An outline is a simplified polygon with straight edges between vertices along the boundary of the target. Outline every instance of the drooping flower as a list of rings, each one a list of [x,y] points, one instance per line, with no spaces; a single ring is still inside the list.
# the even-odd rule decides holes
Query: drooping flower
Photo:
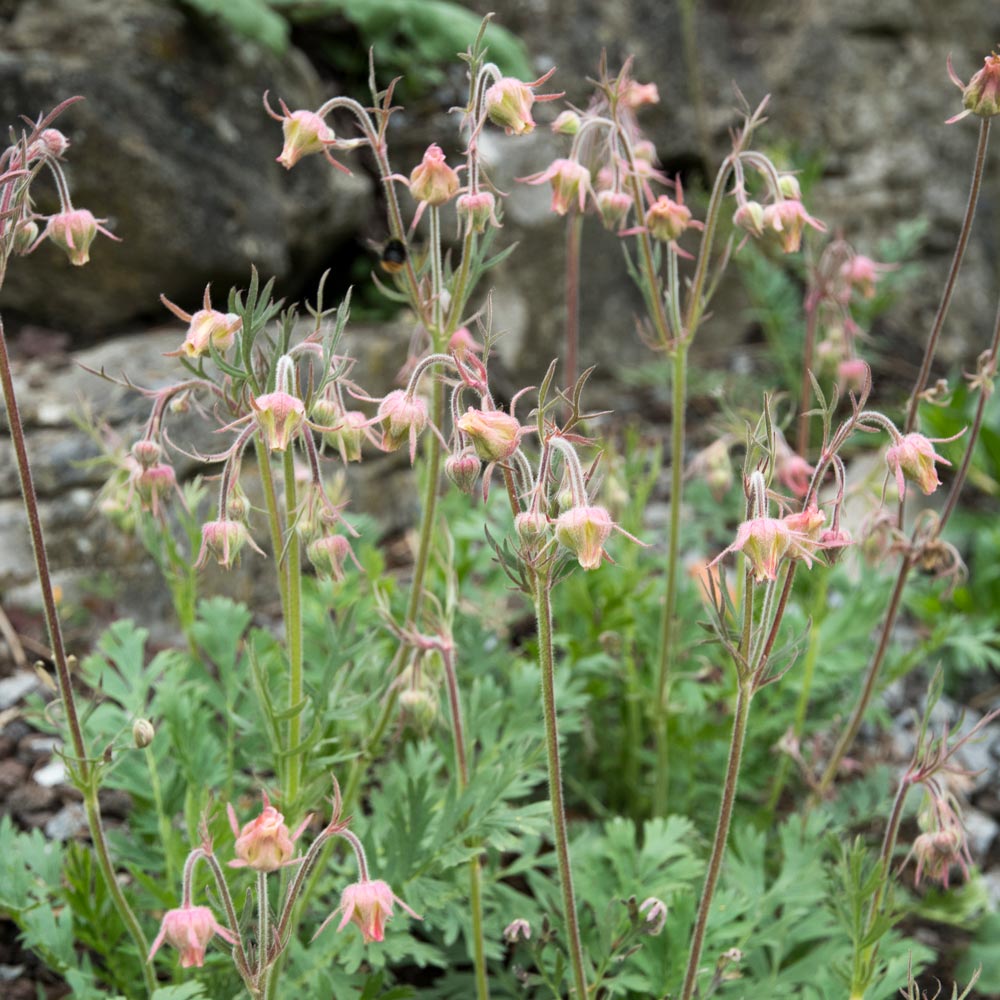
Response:
[[[886,461],[890,471],[894,474],[900,498],[905,495],[905,480],[909,479],[917,484],[925,495],[929,495],[935,491],[940,484],[935,463],[952,464],[936,452],[932,441],[919,433],[911,433],[898,437],[893,445],[888,448],[886,454]]]
[[[785,253],[794,253],[800,249],[803,228],[806,224],[823,233],[827,229],[823,223],[809,215],[800,200],[786,197],[780,201],[767,205],[763,213],[763,225],[766,232],[773,233]]]
[[[233,566],[243,546],[247,544],[261,555],[265,554],[254,542],[246,526],[239,520],[221,519],[205,523],[202,527],[201,545],[195,565],[199,569],[206,564],[210,555],[214,557],[222,567],[228,569]]]
[[[516,918],[507,925],[503,931],[503,939],[509,943],[515,943],[519,940],[530,940],[532,933],[530,923],[525,918]]]
[[[1000,114],[1000,57],[995,52],[985,58],[983,67],[972,77],[967,85],[962,83],[953,70],[949,56],[948,63],[948,71],[951,79],[963,92],[963,111],[947,120],[949,124],[971,114],[985,118],[989,118]]]
[[[306,420],[305,406],[301,399],[287,392],[279,390],[255,398],[251,396],[251,406],[264,436],[265,442],[270,451],[285,452],[292,438]]]
[[[738,528],[735,541],[710,563],[709,567],[713,566],[729,552],[742,551],[749,562],[758,583],[764,580],[776,580],[779,567],[783,558],[800,558],[810,566],[819,544],[817,539],[810,538],[806,532],[799,530],[784,518],[760,517],[743,522]]]
[[[47,237],[64,251],[72,264],[76,266],[82,266],[89,262],[89,249],[97,234],[101,233],[115,241],[121,240],[102,225],[108,220],[97,220],[88,209],[75,209],[58,213],[49,217],[42,239]]]
[[[575,160],[563,158],[557,158],[543,171],[522,179],[528,184],[537,184],[551,182],[552,188],[551,211],[559,215],[565,215],[575,202],[581,213],[585,207],[587,194],[592,190],[589,170],[582,164]]]
[[[416,442],[417,438],[427,425],[429,417],[426,403],[422,398],[402,390],[394,390],[385,396],[378,407],[378,416],[382,418],[383,430],[381,447],[386,451],[395,451],[405,442],[409,442],[411,464],[415,457]]]
[[[322,117],[313,111],[305,110],[290,111],[285,102],[279,99],[279,105],[283,114],[274,113],[268,102],[268,96],[266,91],[263,98],[264,108],[270,117],[282,124],[284,143],[282,150],[276,160],[287,169],[291,169],[297,162],[305,156],[322,153],[328,161],[339,170],[349,174],[349,170],[333,158],[329,149],[337,142],[335,134]]]
[[[417,920],[423,919],[398,897],[394,895],[388,884],[381,880],[362,880],[346,887],[343,891],[339,906],[323,922],[317,931],[315,937],[340,913],[341,919],[336,930],[341,931],[350,922],[355,923],[361,931],[365,943],[380,942],[384,939],[385,922],[393,916],[393,903]]]
[[[692,219],[691,211],[684,204],[679,185],[677,189],[678,196],[677,201],[666,195],[660,195],[647,211],[645,218],[645,226],[654,238],[667,242],[675,242],[688,228],[703,229],[703,224]]]
[[[478,191],[464,194],[459,197],[456,203],[456,208],[460,216],[464,218],[469,228],[478,233],[485,233],[487,224],[500,229],[501,224],[496,214],[496,199],[490,191]]]
[[[470,409],[457,422],[457,428],[468,436],[479,458],[489,463],[502,462],[511,457],[518,448],[523,430],[517,419],[509,414],[496,410]]]
[[[232,932],[218,923],[210,908],[203,906],[187,906],[169,910],[165,913],[159,932],[154,940],[147,960],[151,960],[165,940],[181,952],[181,967],[203,967],[207,943],[217,934],[230,944],[235,944],[236,938]]]
[[[267,794],[262,792],[263,809],[256,818],[248,822],[240,829],[235,812],[231,804],[226,807],[230,824],[236,839],[234,848],[237,858],[229,862],[230,867],[250,867],[259,872],[271,872],[298,860],[293,858],[294,843],[308,824],[311,816],[307,817],[294,833],[290,833],[282,814],[270,804]]]
[[[549,79],[555,71],[555,67],[532,83],[525,83],[513,77],[503,77],[486,90],[485,99],[486,112],[492,123],[505,129],[506,134],[523,135],[532,133],[536,125],[531,114],[532,107],[535,102],[559,99],[563,94],[537,95],[533,91]]]
[[[410,192],[417,201],[436,207],[446,204],[457,192],[459,187],[459,178],[455,170],[447,165],[445,155],[437,144],[431,144],[425,152],[421,162],[410,174]]]

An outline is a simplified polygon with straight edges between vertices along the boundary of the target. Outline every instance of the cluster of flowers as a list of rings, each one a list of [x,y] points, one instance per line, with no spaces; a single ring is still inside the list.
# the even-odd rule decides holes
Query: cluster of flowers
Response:
[[[97,219],[90,210],[73,208],[61,160],[70,146],[69,139],[58,129],[48,126],[72,101],[65,101],[34,125],[32,133],[17,144],[8,147],[0,157],[0,242],[4,248],[4,258],[10,253],[22,256],[32,253],[47,239],[63,251],[74,266],[88,264],[90,248],[98,232],[114,240],[119,239],[104,227],[105,219]],[[43,167],[47,168],[54,179],[60,202],[60,211],[48,216],[40,215],[33,210],[31,200],[27,195],[28,185]]]
[[[348,828],[350,818],[342,818],[339,789],[335,781],[332,817],[304,855],[295,856],[295,842],[313,819],[308,815],[294,832],[290,831],[281,814],[263,794],[263,809],[257,817],[240,827],[231,804],[227,810],[235,839],[234,848],[235,858],[228,863],[230,868],[248,868],[265,876],[287,867],[296,867],[296,875],[290,883],[270,940],[257,942],[258,955],[255,962],[248,943],[242,940],[234,920],[232,929],[222,925],[208,906],[193,905],[193,876],[197,862],[208,863],[230,921],[235,914],[229,889],[207,838],[190,854],[185,866],[182,905],[166,912],[149,954],[150,961],[165,941],[180,951],[182,967],[203,966],[207,945],[216,935],[233,947],[234,960],[244,980],[258,980],[275,961],[287,942],[291,915],[307,875],[314,866],[325,843],[334,835],[349,841],[359,868],[359,880],[344,888],[338,907],[322,922],[314,937],[339,915],[338,931],[353,923],[359,928],[366,943],[383,941],[386,921],[392,917],[395,904],[414,919],[422,919],[396,895],[385,881],[369,879],[366,857],[359,840]],[[257,901],[261,907],[268,906],[266,898]]]

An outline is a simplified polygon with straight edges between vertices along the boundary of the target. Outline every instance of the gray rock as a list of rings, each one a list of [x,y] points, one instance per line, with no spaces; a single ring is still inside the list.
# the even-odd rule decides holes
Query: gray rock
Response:
[[[361,173],[350,178],[318,162],[304,163],[289,175],[274,161],[282,145],[281,127],[266,116],[260,100],[267,89],[294,107],[315,106],[322,100],[315,72],[294,50],[281,59],[215,26],[199,28],[181,6],[157,0],[45,1],[19,4],[4,32],[4,50],[0,59],[0,113],[9,124],[78,93],[87,99],[66,113],[59,124],[73,142],[68,159],[74,206],[90,208],[124,241],[120,247],[99,236],[88,268],[72,268],[55,247],[43,244],[33,256],[15,263],[3,292],[5,308],[78,335],[98,333],[159,312],[159,293],[181,303],[201,294],[207,281],[217,282],[221,298],[227,285],[246,279],[251,261],[266,275],[277,274],[297,294],[296,272],[316,272],[336,245],[359,227],[370,184]],[[43,195],[38,184],[39,212],[55,210]]]
[[[962,817],[968,838],[969,847],[973,858],[978,863],[987,855],[1000,829],[1000,825],[991,817],[976,809],[965,809]]]
[[[44,833],[49,839],[63,842],[71,840],[85,833],[87,829],[87,822],[85,809],[81,803],[72,802],[64,806],[44,824]]]
[[[28,694],[36,690],[41,684],[33,671],[21,670],[11,676],[0,679],[0,711],[6,710],[19,702]]]

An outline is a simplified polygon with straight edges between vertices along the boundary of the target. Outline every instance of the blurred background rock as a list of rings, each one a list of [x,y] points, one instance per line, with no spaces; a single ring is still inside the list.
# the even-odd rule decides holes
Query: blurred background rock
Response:
[[[367,103],[367,51],[372,45],[381,84],[403,73],[389,141],[395,170],[407,175],[430,142],[439,142],[453,160],[463,147],[447,109],[465,101],[464,65],[449,57],[470,41],[479,17],[491,9],[522,45],[497,35],[496,50],[507,68],[537,75],[556,65],[552,86],[584,105],[602,48],[613,68],[634,53],[636,78],[657,83],[662,102],[642,113],[666,174],[680,175],[695,206],[727,149],[737,85],[752,103],[773,95],[763,141],[817,175],[807,207],[863,252],[877,256],[877,240],[908,220],[927,219],[927,233],[918,252],[924,278],[871,331],[901,384],[911,381],[958,232],[976,141],[975,121],[943,124],[961,105],[944,67],[950,52],[959,76],[969,78],[1000,35],[1000,6],[976,0],[804,0],[471,0],[463,5],[426,0],[323,0],[301,4],[256,0],[0,0],[0,107],[7,122],[38,113],[75,93],[86,97],[59,122],[73,142],[68,160],[75,205],[93,210],[123,241],[120,246],[99,237],[88,268],[74,268],[49,244],[13,266],[1,300],[4,318],[16,348],[57,564],[63,571],[123,570],[127,557],[98,527],[80,527],[101,475],[76,463],[97,448],[73,423],[83,397],[125,433],[142,409],[72,365],[74,352],[86,350],[88,363],[127,367],[153,384],[168,377],[161,353],[184,332],[157,302],[160,293],[192,311],[210,281],[220,304],[231,285],[245,286],[252,263],[290,300],[310,297],[324,268],[332,268],[328,295],[356,288],[351,343],[366,352],[357,374],[371,392],[385,391],[402,360],[411,330],[405,317],[386,317],[368,276],[386,231],[372,165],[362,151],[345,157],[354,172],[349,178],[313,156],[286,173],[276,162],[281,130],[262,110],[263,91],[297,109],[342,92]],[[516,183],[563,153],[563,141],[541,128],[529,137],[509,139],[491,130],[484,146],[498,187],[511,192],[501,238],[522,246],[493,276],[496,329],[507,331],[499,350],[506,388],[536,383],[561,342],[565,223],[548,212],[548,190]],[[641,301],[626,276],[617,240],[590,221],[585,229],[582,271],[582,359],[610,383],[622,365],[649,362],[634,328]],[[994,148],[966,264],[946,330],[942,364],[968,368],[987,337],[998,289],[997,250],[1000,188]],[[713,317],[699,336],[695,360],[727,369],[759,338],[738,278],[732,279],[713,304]],[[14,475],[7,474],[0,489],[0,586],[22,583],[32,576]],[[409,508],[385,488],[391,462],[371,462],[354,502],[382,516],[386,531],[403,530]],[[608,399],[617,409],[657,416],[666,394],[630,397],[618,388]],[[543,124],[559,110],[553,103],[539,109]],[[0,465],[11,471],[8,441]]]

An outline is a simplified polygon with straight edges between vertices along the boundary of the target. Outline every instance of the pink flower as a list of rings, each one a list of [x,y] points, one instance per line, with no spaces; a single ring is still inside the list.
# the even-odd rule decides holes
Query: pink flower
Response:
[[[613,529],[640,545],[645,544],[615,523],[605,507],[593,505],[580,505],[567,508],[555,521],[555,533],[557,541],[575,554],[581,567],[585,570],[598,568],[604,558],[610,559],[602,548]],[[517,526],[520,535],[525,541],[525,531],[530,529],[525,515],[518,515]],[[547,521],[540,515],[531,515],[536,521],[539,528],[547,527]]]
[[[497,410],[478,410],[471,408],[457,421],[458,429],[468,435],[479,458],[488,463],[502,462],[511,457],[518,448],[523,431],[517,419],[510,415]]]
[[[307,556],[319,575],[338,581],[344,580],[344,563],[351,554],[350,544],[347,538],[339,534],[332,534],[323,536],[310,543],[307,548]]]
[[[944,888],[949,888],[950,870],[953,865],[958,865],[967,881],[972,862],[965,832],[960,823],[956,821],[931,831],[916,836],[910,853],[917,859],[917,867],[915,875],[915,885],[919,885],[922,877],[925,872],[930,879],[939,881]]]
[[[290,111],[284,101],[278,100],[282,114],[275,113],[270,106],[265,92],[263,99],[264,108],[271,118],[282,123],[284,143],[281,154],[275,159],[287,169],[291,169],[304,156],[322,154],[336,168],[346,173],[351,172],[332,157],[328,149],[337,142],[334,132],[317,113],[307,110]]]
[[[305,407],[302,400],[286,392],[278,390],[255,398],[251,397],[251,404],[267,445],[270,451],[285,452],[292,438],[306,420]]]
[[[641,84],[634,80],[629,80],[621,97],[626,106],[633,110],[643,105],[659,103],[660,98],[657,85],[653,83]]]
[[[869,257],[860,254],[856,254],[844,263],[841,269],[841,276],[850,287],[859,291],[863,298],[870,299],[874,297],[877,283],[883,273],[887,270],[892,270],[892,266],[879,264]]]
[[[755,238],[763,236],[765,231],[765,209],[758,201],[744,201],[740,203],[733,216],[733,224]]]
[[[202,528],[201,545],[195,565],[198,569],[206,565],[210,555],[216,558],[220,565],[227,569],[233,566],[241,549],[248,543],[259,554],[264,555],[263,551],[256,545],[244,524],[239,521],[222,519],[205,523]]]
[[[532,83],[526,83],[511,77],[502,77],[486,91],[485,98],[486,112],[492,123],[505,129],[506,134],[522,135],[531,133],[536,126],[530,111],[536,101],[555,100],[562,96],[562,93],[541,96],[535,95],[533,91],[547,81],[555,71],[554,68]]]
[[[776,580],[779,566],[783,558],[802,558],[810,567],[818,543],[785,519],[762,517],[743,522],[739,527],[735,541],[708,565],[710,569],[729,552],[742,551],[750,563],[757,583],[766,580]]]
[[[540,184],[551,180],[553,196],[550,210],[559,215],[565,215],[573,203],[577,203],[579,211],[583,212],[585,206],[587,193],[591,191],[590,171],[580,163],[571,159],[559,158],[552,162],[545,171],[522,179],[529,184]]]
[[[504,940],[510,943],[515,943],[519,940],[530,940],[532,932],[530,924],[525,918],[516,918],[504,928],[503,933]]]
[[[494,195],[486,190],[473,193],[468,193],[459,197],[456,203],[456,207],[460,216],[464,216],[469,227],[476,232],[484,234],[487,224],[499,228],[501,224],[496,215],[496,203]]]
[[[966,86],[954,73],[949,56],[948,63],[948,71],[951,79],[963,92],[963,106],[965,110],[948,120],[949,124],[971,114],[986,118],[1000,114],[1000,56],[995,53],[985,58],[983,68],[974,74]]]
[[[438,145],[432,143],[427,149],[420,164],[410,174],[410,192],[417,201],[433,206],[442,206],[457,193],[459,186],[459,179],[455,170],[446,164],[445,155]]]
[[[933,441],[918,433],[911,433],[897,438],[894,444],[887,449],[886,460],[890,472],[894,473],[900,498],[905,496],[905,479],[909,479],[917,484],[925,495],[933,493],[940,484],[935,465],[936,461],[946,465],[952,464],[935,452]]]
[[[264,808],[258,816],[240,828],[232,805],[226,806],[231,827],[236,838],[234,849],[238,859],[229,862],[230,867],[250,867],[259,872],[271,872],[302,859],[293,859],[294,843],[308,824],[311,816],[307,817],[291,835],[282,814],[270,805],[267,793],[262,793]]]
[[[860,392],[864,387],[869,377],[869,367],[865,361],[859,358],[850,358],[839,362],[837,368],[839,385],[843,388],[848,388],[853,391]]]
[[[763,215],[763,225],[765,230],[775,234],[785,253],[794,253],[800,249],[803,226],[808,225],[820,232],[826,231],[825,225],[808,214],[801,201],[795,198],[785,198],[780,201],[766,206]]]
[[[176,316],[189,325],[183,344],[177,351],[171,352],[167,356],[177,356],[182,354],[193,359],[209,354],[211,346],[221,353],[231,347],[242,324],[242,320],[238,315],[213,310],[211,306],[210,286],[206,286],[202,309],[190,315],[161,294],[160,299],[164,306]]]
[[[151,960],[165,940],[181,952],[181,967],[203,967],[206,947],[211,938],[217,934],[230,944],[235,944],[236,939],[232,932],[219,924],[208,906],[188,906],[166,911],[159,932],[153,943],[147,960]]]
[[[648,210],[645,217],[645,227],[654,238],[667,242],[674,242],[689,228],[703,229],[703,223],[692,221],[691,211],[683,204],[682,194],[678,185],[678,200],[674,200],[666,195],[660,195]]]
[[[624,191],[609,188],[601,191],[597,194],[595,199],[599,215],[604,226],[610,230],[617,230],[622,226],[633,204],[633,198]]]
[[[42,238],[47,237],[64,251],[73,265],[81,266],[89,262],[89,249],[98,232],[116,241],[121,241],[103,226],[104,220],[97,220],[91,212],[85,209],[77,209],[58,213],[48,218],[47,226]]]
[[[805,497],[811,483],[814,471],[814,467],[803,458],[787,446],[776,448],[775,463],[775,471],[778,478],[787,489],[795,496],[801,499]]]
[[[403,390],[395,390],[384,397],[378,408],[378,417],[382,419],[383,426],[382,445],[384,451],[395,451],[405,442],[409,442],[411,464],[414,460],[417,438],[427,425],[429,417],[426,404],[424,400]]]
[[[445,473],[461,492],[472,495],[481,467],[481,461],[473,448],[465,448],[458,452],[449,455],[445,462]]]
[[[394,903],[416,920],[423,919],[393,893],[388,884],[380,880],[363,880],[347,886],[343,891],[339,905],[321,925],[314,938],[339,914],[343,915],[336,930],[341,931],[349,922],[353,922],[360,928],[365,943],[380,942],[384,939],[384,928],[386,921],[392,917]]]

